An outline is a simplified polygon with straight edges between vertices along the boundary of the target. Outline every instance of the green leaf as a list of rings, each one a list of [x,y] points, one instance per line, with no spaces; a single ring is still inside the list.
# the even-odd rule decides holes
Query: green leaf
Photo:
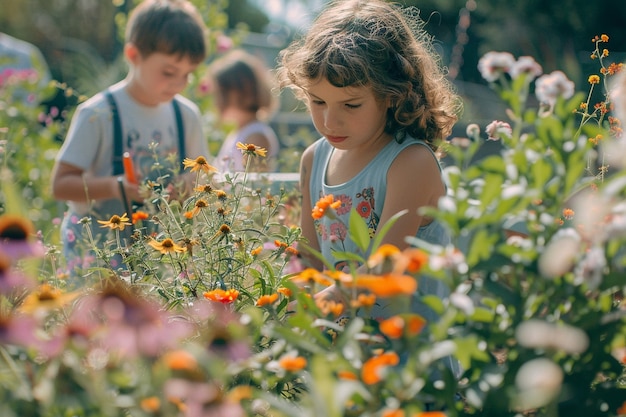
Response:
[[[357,246],[362,252],[366,252],[369,246],[370,241],[369,230],[367,225],[365,221],[358,213],[356,209],[352,209],[350,213],[349,220],[349,227],[350,235],[352,239]]]
[[[383,238],[396,221],[402,216],[408,213],[408,210],[403,210],[394,215],[384,224],[380,227],[375,236],[371,251],[374,252],[378,249]]]

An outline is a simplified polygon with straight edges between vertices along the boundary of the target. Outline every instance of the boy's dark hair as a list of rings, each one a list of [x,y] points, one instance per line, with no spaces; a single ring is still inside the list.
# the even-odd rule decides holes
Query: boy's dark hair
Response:
[[[193,63],[199,63],[206,58],[205,27],[204,21],[193,4],[185,0],[145,0],[132,11],[127,24],[125,42],[134,44],[143,57],[147,57],[153,53],[176,54],[181,57],[188,56]]]
[[[270,79],[262,61],[254,56],[242,50],[233,50],[226,55],[218,59],[209,65],[208,70],[209,75],[212,79],[218,107],[223,110],[230,105],[235,105],[240,108],[254,113],[264,110],[270,112],[274,104]]]

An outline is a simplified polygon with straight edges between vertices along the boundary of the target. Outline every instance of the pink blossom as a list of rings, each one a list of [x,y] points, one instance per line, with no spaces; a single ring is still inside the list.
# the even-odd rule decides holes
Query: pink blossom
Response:
[[[478,68],[483,78],[489,82],[493,82],[497,80],[501,74],[508,73],[515,63],[515,59],[512,54],[505,52],[500,52],[490,51],[481,57],[478,63]]]
[[[518,58],[518,59],[510,69],[509,74],[514,80],[518,77],[523,74],[528,74],[527,82],[529,82],[540,76],[543,72],[541,65],[536,62],[533,57],[527,56],[523,56]]]
[[[503,135],[510,138],[512,134],[512,129],[509,123],[501,121],[495,120],[486,126],[485,130],[490,140],[497,140],[501,139]]]
[[[535,83],[535,95],[540,102],[553,106],[559,97],[567,99],[573,96],[575,87],[574,82],[568,79],[566,75],[561,71],[553,71],[552,73],[539,77]]]
[[[225,35],[219,35],[216,42],[217,44],[217,51],[221,53],[226,52],[232,48],[234,44],[231,38]]]

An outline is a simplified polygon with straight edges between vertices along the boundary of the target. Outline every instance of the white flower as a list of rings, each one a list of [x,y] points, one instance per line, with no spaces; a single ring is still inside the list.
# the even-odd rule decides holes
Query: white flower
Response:
[[[515,63],[515,59],[512,54],[505,52],[499,52],[491,51],[481,57],[478,63],[478,68],[482,76],[487,82],[495,82],[501,74],[508,73],[510,69]]]
[[[545,248],[540,257],[538,264],[539,271],[542,276],[546,278],[554,278],[559,277],[572,270],[579,255],[581,247],[581,237],[573,228],[565,228],[559,230],[552,238]]]
[[[565,74],[561,71],[553,71],[552,73],[539,77],[535,83],[535,95],[540,102],[553,106],[559,97],[567,99],[572,97],[574,93],[575,85],[573,81],[569,80]]]
[[[509,71],[509,75],[514,79],[518,77],[523,74],[527,74],[528,76],[526,80],[527,83],[533,80],[542,74],[543,72],[541,65],[536,62],[533,57],[527,56],[522,56],[516,61]]]
[[[489,140],[497,140],[502,138],[502,136],[511,137],[512,133],[512,129],[509,123],[503,121],[493,120],[490,124],[486,126],[485,131],[487,133]]]
[[[518,391],[515,399],[515,403],[518,409],[525,410],[545,406],[559,394],[563,380],[563,372],[561,368],[551,360],[544,358],[538,358],[529,361],[522,365],[516,374],[515,381],[516,387]]]
[[[586,351],[589,345],[589,339],[587,334],[582,330],[576,327],[565,324],[554,324],[536,319],[532,319],[522,323],[516,328],[515,335],[517,340],[520,345],[528,348],[560,350],[569,354],[580,354]]]

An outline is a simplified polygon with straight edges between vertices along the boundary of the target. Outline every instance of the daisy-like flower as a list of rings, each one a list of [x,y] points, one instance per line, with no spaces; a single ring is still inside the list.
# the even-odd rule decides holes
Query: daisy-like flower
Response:
[[[148,244],[153,248],[163,254],[174,253],[181,253],[185,252],[188,248],[181,246],[177,245],[171,238],[166,238],[160,242],[153,239]]]
[[[561,71],[553,71],[552,73],[543,75],[536,80],[535,85],[535,94],[537,98],[541,103],[547,103],[550,107],[554,105],[559,97],[566,99],[570,98],[574,95],[575,83],[568,79],[566,75]]]
[[[209,184],[203,184],[205,185],[200,185],[196,187],[195,186],[195,191],[209,194],[215,191],[215,189]]]
[[[73,300],[78,296],[78,292],[65,293],[59,289],[52,286],[46,283],[44,283],[26,297],[19,308],[20,312],[31,314],[36,314],[49,311],[54,309],[61,308]]]
[[[521,74],[527,74],[526,82],[528,83],[536,78],[541,75],[543,71],[541,65],[537,63],[533,57],[529,56],[523,56],[518,58],[518,59],[510,69],[508,74],[514,79],[518,78]]]
[[[35,230],[31,221],[24,217],[12,214],[4,214],[0,216],[0,253],[5,253],[11,260],[32,256],[37,257],[45,255],[45,250],[40,241],[35,241],[32,239],[35,235]]]
[[[513,55],[507,52],[500,52],[490,51],[481,57],[478,63],[478,69],[484,79],[489,82],[493,82],[497,80],[501,74],[508,73],[515,63],[515,59]]]
[[[224,290],[220,289],[215,289],[215,290],[204,292],[203,296],[207,299],[225,304],[229,304],[235,301],[238,297],[239,291],[235,289]]]
[[[265,157],[267,152],[266,148],[259,147],[253,144],[245,144],[239,141],[236,145],[237,148],[241,151],[243,155],[258,156]]]
[[[198,199],[195,204],[193,209],[188,212],[184,213],[184,216],[189,219],[194,217],[198,215],[202,209],[209,207],[209,203],[206,200],[202,199]]]
[[[196,159],[185,158],[183,162],[184,168],[190,168],[190,172],[201,171],[207,173],[213,172],[217,172],[217,168],[214,167],[207,162],[206,158],[202,156],[198,156]]]
[[[334,199],[334,195],[330,194],[319,199],[316,203],[312,210],[312,217],[315,219],[321,219],[327,212],[329,208],[336,210],[341,206],[341,201],[337,200],[336,202]]]
[[[98,223],[100,223],[102,228],[109,228],[112,230],[118,230],[123,231],[126,226],[131,226],[132,224],[126,213],[121,216],[117,215],[113,215],[108,221],[98,220]]]

